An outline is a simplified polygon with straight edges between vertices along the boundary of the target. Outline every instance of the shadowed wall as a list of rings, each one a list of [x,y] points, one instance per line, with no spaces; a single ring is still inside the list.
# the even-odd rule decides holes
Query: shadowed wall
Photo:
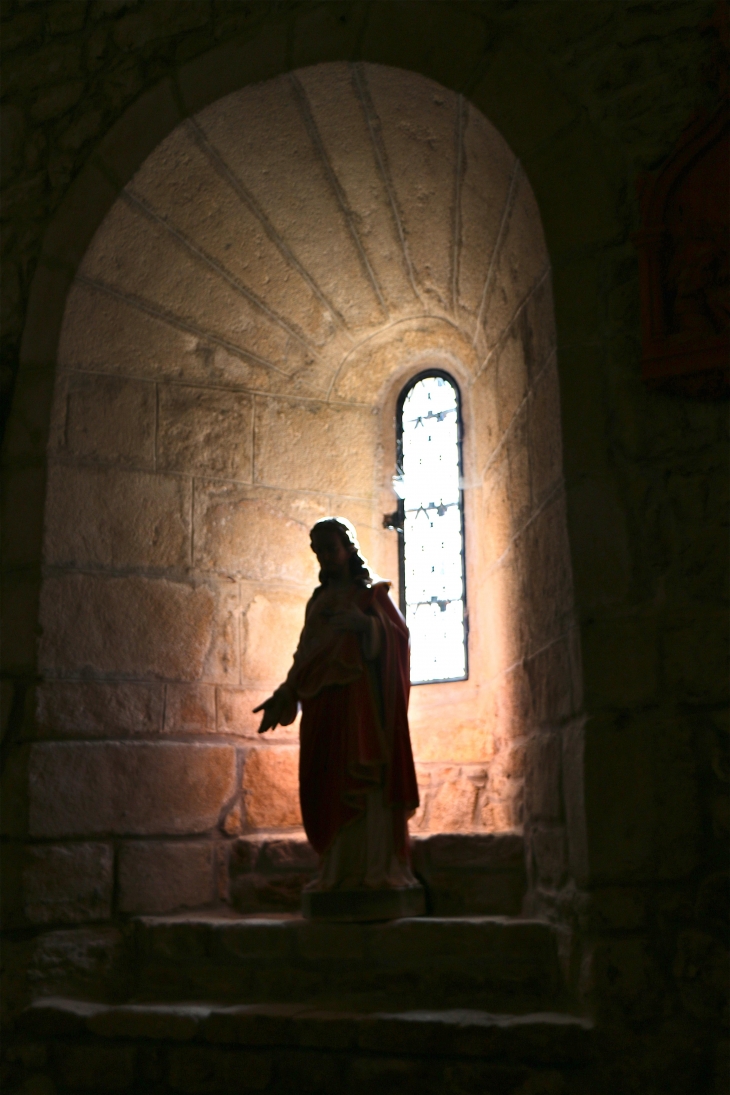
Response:
[[[4,899],[7,924],[28,925],[20,879],[28,830],[28,739],[40,733],[34,721],[42,524],[48,424],[60,325],[70,284],[95,230],[143,159],[187,116],[247,84],[321,61],[354,59],[411,69],[461,93],[496,126],[523,165],[538,202],[551,259],[555,300],[568,521],[588,721],[561,729],[561,751],[539,753],[528,761],[551,769],[558,784],[585,791],[540,802],[546,833],[530,847],[537,903],[577,929],[574,969],[582,991],[602,1020],[622,1029],[621,1061],[643,1091],[713,1090],[725,984],[725,887],[727,820],[726,529],[726,408],[651,393],[641,384],[636,256],[630,237],[637,226],[636,176],[661,164],[694,111],[710,109],[719,96],[711,4],[527,4],[52,4],[3,7],[5,213],[11,223],[4,254],[4,347],[7,377],[18,373],[3,451],[4,502],[15,518],[3,522]],[[56,920],[47,931],[18,939],[19,955],[36,969],[65,968],[75,954],[103,969],[110,929],[98,923],[69,940]],[[586,803],[587,839],[573,850],[575,884],[569,880],[562,828],[577,803]],[[113,882],[89,896],[87,916],[104,916]],[[135,724],[158,716],[143,690]],[[100,854],[99,878],[110,861]]]

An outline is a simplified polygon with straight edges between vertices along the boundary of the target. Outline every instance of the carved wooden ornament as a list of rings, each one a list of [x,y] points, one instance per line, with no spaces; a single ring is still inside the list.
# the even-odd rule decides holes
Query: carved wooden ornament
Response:
[[[726,396],[730,390],[730,285],[728,264],[730,173],[729,111],[726,103],[708,119],[700,119],[685,131],[676,149],[659,171],[640,180],[641,226],[636,238],[639,255],[643,347],[642,374],[649,384],[685,395],[712,398]]]

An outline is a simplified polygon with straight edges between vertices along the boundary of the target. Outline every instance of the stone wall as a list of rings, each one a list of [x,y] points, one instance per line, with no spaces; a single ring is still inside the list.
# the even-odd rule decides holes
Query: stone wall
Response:
[[[94,235],[70,288],[61,326],[51,421],[40,615],[40,723],[31,761],[30,836],[209,836],[226,871],[227,844],[240,834],[298,827],[296,725],[258,740],[253,709],[286,676],[316,572],[307,530],[326,513],[342,513],[354,522],[376,573],[397,573],[395,534],[383,531],[381,515],[394,507],[395,400],[404,382],[429,364],[451,368],[463,389],[465,480],[471,671],[469,681],[414,688],[412,717],[422,805],[412,825],[416,831],[508,830],[523,824],[525,743],[533,732],[550,741],[577,693],[577,654],[571,648],[572,588],[561,473],[560,423],[549,268],[534,198],[514,156],[482,116],[439,85],[383,67],[329,64],[225,97],[178,126],[140,166]],[[205,774],[220,754],[192,743],[224,746],[237,772],[235,789]],[[172,763],[214,790],[201,819],[192,785],[182,792]],[[126,810],[127,780],[119,776],[120,795],[108,793],[118,768],[148,773]],[[41,749],[58,782],[52,787],[32,773]],[[119,846],[125,864],[154,853]],[[191,845],[191,871],[212,869]],[[66,802],[63,822],[46,823],[60,798]],[[145,701],[158,711],[157,721],[136,719]],[[131,712],[125,727],[107,713],[123,706]],[[165,852],[159,851],[156,874],[164,890]],[[84,803],[89,778],[102,796]],[[102,150],[98,162],[108,177],[114,172]],[[543,767],[531,768],[532,784],[542,783]],[[129,864],[119,877],[132,886]]]
[[[583,943],[566,954],[591,1006],[623,1036],[621,1057],[639,1079],[617,1078],[616,1090],[714,1090],[724,992],[727,808],[726,676],[723,662],[726,576],[726,417],[724,409],[647,392],[639,380],[638,287],[632,233],[637,225],[634,179],[663,160],[694,111],[710,108],[717,98],[716,32],[710,3],[665,4],[127,4],[3,5],[7,199],[4,343],[7,376],[14,375],[22,330],[26,331],[4,448],[4,492],[16,520],[3,522],[5,782],[6,898],[14,905],[22,862],[11,850],[27,838],[28,735],[33,729],[41,533],[49,411],[58,330],[70,279],[125,175],[97,192],[95,209],[78,202],[72,181],[100,174],[91,156],[127,108],[133,108],[107,142],[107,157],[138,165],[178,122],[178,82],[165,94],[158,81],[176,73],[196,96],[191,111],[249,82],[324,60],[361,59],[418,71],[463,94],[495,125],[522,163],[539,204],[553,271],[569,535],[578,610],[587,721],[568,719],[560,732],[560,751],[538,736],[526,762],[551,775],[561,792],[540,799],[528,830],[534,905],[574,924]],[[78,884],[84,919],[105,913],[113,889],[105,840],[80,840],[75,877],[95,875],[99,892]],[[142,686],[110,707],[120,725],[162,725],[156,690]],[[92,686],[85,709],[95,718]],[[44,235],[46,260],[38,265]]]

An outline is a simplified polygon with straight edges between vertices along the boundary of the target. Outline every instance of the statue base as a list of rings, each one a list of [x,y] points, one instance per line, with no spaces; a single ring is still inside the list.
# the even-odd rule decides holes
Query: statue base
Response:
[[[305,918],[321,920],[354,921],[380,921],[425,915],[425,894],[422,886],[395,889],[365,890],[304,891],[302,895],[302,912]]]

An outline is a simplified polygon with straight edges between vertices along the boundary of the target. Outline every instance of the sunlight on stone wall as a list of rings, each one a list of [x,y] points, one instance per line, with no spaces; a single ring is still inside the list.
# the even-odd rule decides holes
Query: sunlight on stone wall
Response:
[[[464,417],[465,525],[470,628],[470,680],[414,688],[410,719],[423,803],[412,826],[421,831],[505,830],[522,825],[524,771],[532,733],[547,733],[572,685],[572,595],[562,487],[559,414],[549,267],[537,209],[526,177],[496,130],[463,99],[422,77],[378,66],[319,65],[230,95],[178,126],[149,157],[97,230],[69,294],[59,349],[46,516],[39,718],[50,741],[42,745],[31,791],[31,815],[43,836],[101,831],[91,817],[78,822],[55,806],[54,757],[62,758],[70,788],[90,778],[112,785],[119,756],[130,772],[162,745],[192,782],[187,799],[170,788],[171,760],[150,762],[144,791],[128,778],[129,802],[105,820],[104,831],[152,836],[213,831],[219,838],[298,827],[296,724],[260,740],[251,710],[286,674],[316,574],[307,529],[333,511],[352,519],[374,570],[397,577],[396,534],[382,530],[382,515],[394,508],[395,399],[409,376],[431,365],[449,370],[461,387]],[[175,801],[146,818],[141,794]],[[136,858],[130,850],[124,877],[133,889]]]

